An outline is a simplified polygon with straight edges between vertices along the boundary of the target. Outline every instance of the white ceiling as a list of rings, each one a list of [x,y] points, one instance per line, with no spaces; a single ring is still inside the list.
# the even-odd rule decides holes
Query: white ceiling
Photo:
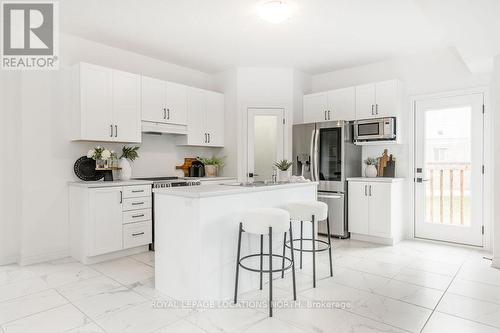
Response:
[[[438,16],[432,14],[435,6],[431,4],[442,0],[295,0],[297,10],[290,20],[280,24],[272,24],[261,20],[254,11],[258,0],[65,0],[60,2],[61,30],[85,38],[207,72],[214,72],[241,66],[263,66],[292,67],[312,74],[370,63],[390,58],[448,47],[451,40]],[[465,0],[454,1],[474,3]],[[476,0],[481,1],[500,1],[496,0]],[[441,12],[444,6],[438,6]]]

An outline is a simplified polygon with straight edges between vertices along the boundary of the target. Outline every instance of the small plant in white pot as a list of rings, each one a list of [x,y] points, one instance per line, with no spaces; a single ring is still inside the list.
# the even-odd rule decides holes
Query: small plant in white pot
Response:
[[[121,167],[120,174],[120,179],[123,180],[130,180],[132,176],[132,170],[130,162],[132,162],[139,157],[138,154],[139,146],[131,147],[123,146],[122,150],[122,154],[120,158],[119,165],[120,169]]]
[[[363,162],[366,164],[365,171],[365,176],[369,178],[372,178],[377,177],[377,169],[376,164],[377,166],[377,159],[375,158],[369,157]]]
[[[211,158],[197,157],[197,160],[203,163],[205,167],[205,176],[208,177],[217,177],[220,169],[224,165],[223,161],[224,157],[220,157],[212,156]]]
[[[275,163],[274,166],[278,169],[277,174],[277,181],[280,182],[288,182],[290,181],[291,173],[292,172],[290,168],[291,167],[293,163],[292,162],[285,159]]]

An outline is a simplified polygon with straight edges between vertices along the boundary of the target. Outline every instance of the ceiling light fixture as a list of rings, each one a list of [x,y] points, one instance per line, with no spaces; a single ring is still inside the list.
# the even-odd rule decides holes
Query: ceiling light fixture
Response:
[[[288,2],[276,0],[271,0],[273,1],[269,1],[261,2],[258,6],[258,14],[262,19],[271,23],[282,23],[291,16],[292,12],[292,5]]]

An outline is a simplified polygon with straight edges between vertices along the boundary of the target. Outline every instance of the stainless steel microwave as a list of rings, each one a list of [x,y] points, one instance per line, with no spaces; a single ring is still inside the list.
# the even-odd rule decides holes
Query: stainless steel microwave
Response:
[[[354,122],[354,141],[369,141],[392,140],[396,140],[396,117],[389,117],[387,118],[378,118],[374,119],[358,120]]]

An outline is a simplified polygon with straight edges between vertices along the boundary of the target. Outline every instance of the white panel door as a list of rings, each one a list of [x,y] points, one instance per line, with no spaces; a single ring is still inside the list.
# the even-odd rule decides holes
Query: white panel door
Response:
[[[376,102],[375,113],[377,117],[388,117],[397,116],[400,107],[399,104],[399,97],[398,80],[390,80],[388,81],[379,82],[375,84],[376,98]]]
[[[479,246],[483,246],[483,176],[482,172],[483,156],[483,94],[478,93],[448,97],[423,99],[416,102],[415,117],[416,121],[415,134],[415,222],[415,237]]]
[[[348,226],[349,232],[360,234],[368,234],[369,230],[369,208],[368,185],[367,183],[359,182],[349,182],[348,205]]]
[[[122,187],[107,187],[90,190],[90,215],[89,228],[87,237],[88,243],[88,256],[93,256],[116,251],[122,249]]]
[[[369,210],[369,235],[389,238],[392,236],[391,221],[391,183],[378,183],[374,182],[368,184]]]
[[[187,124],[187,87],[183,85],[175,83],[169,82],[165,82],[166,92],[166,122],[168,123],[184,125]]]
[[[328,116],[327,93],[320,93],[316,94],[305,95],[303,98],[303,122],[306,123],[322,122],[328,120]]]
[[[352,87],[347,88],[335,90],[328,92],[328,111],[330,111],[329,120],[355,120],[355,89],[356,88]]]
[[[80,66],[80,94],[82,130],[81,139],[83,140],[102,141],[111,141],[114,136],[113,132],[112,105],[112,70],[104,67],[83,63]]]
[[[248,113],[247,134],[248,132],[247,159],[247,172],[248,180],[262,181],[271,180],[275,163],[284,158],[284,126],[283,121],[284,113],[284,109],[279,108],[273,109],[249,108]]]
[[[206,122],[205,101],[205,93],[203,90],[195,88],[188,88],[188,145],[199,145],[203,146],[208,144],[208,134],[205,127]]]
[[[113,111],[114,133],[114,140],[121,142],[141,142],[141,79],[139,75],[113,70]]]
[[[142,76],[141,80],[142,100],[142,120],[146,121],[157,122],[166,122],[166,94],[165,81],[153,78]]]
[[[224,95],[219,93],[206,91],[206,96],[205,100],[206,104],[206,129],[208,136],[208,144],[211,146],[223,146],[224,144],[224,100]]]
[[[356,119],[367,119],[376,118],[377,116],[375,113],[375,84],[367,84],[365,85],[360,85],[355,87],[355,92],[356,98],[355,96],[356,104],[355,106],[356,110]]]

